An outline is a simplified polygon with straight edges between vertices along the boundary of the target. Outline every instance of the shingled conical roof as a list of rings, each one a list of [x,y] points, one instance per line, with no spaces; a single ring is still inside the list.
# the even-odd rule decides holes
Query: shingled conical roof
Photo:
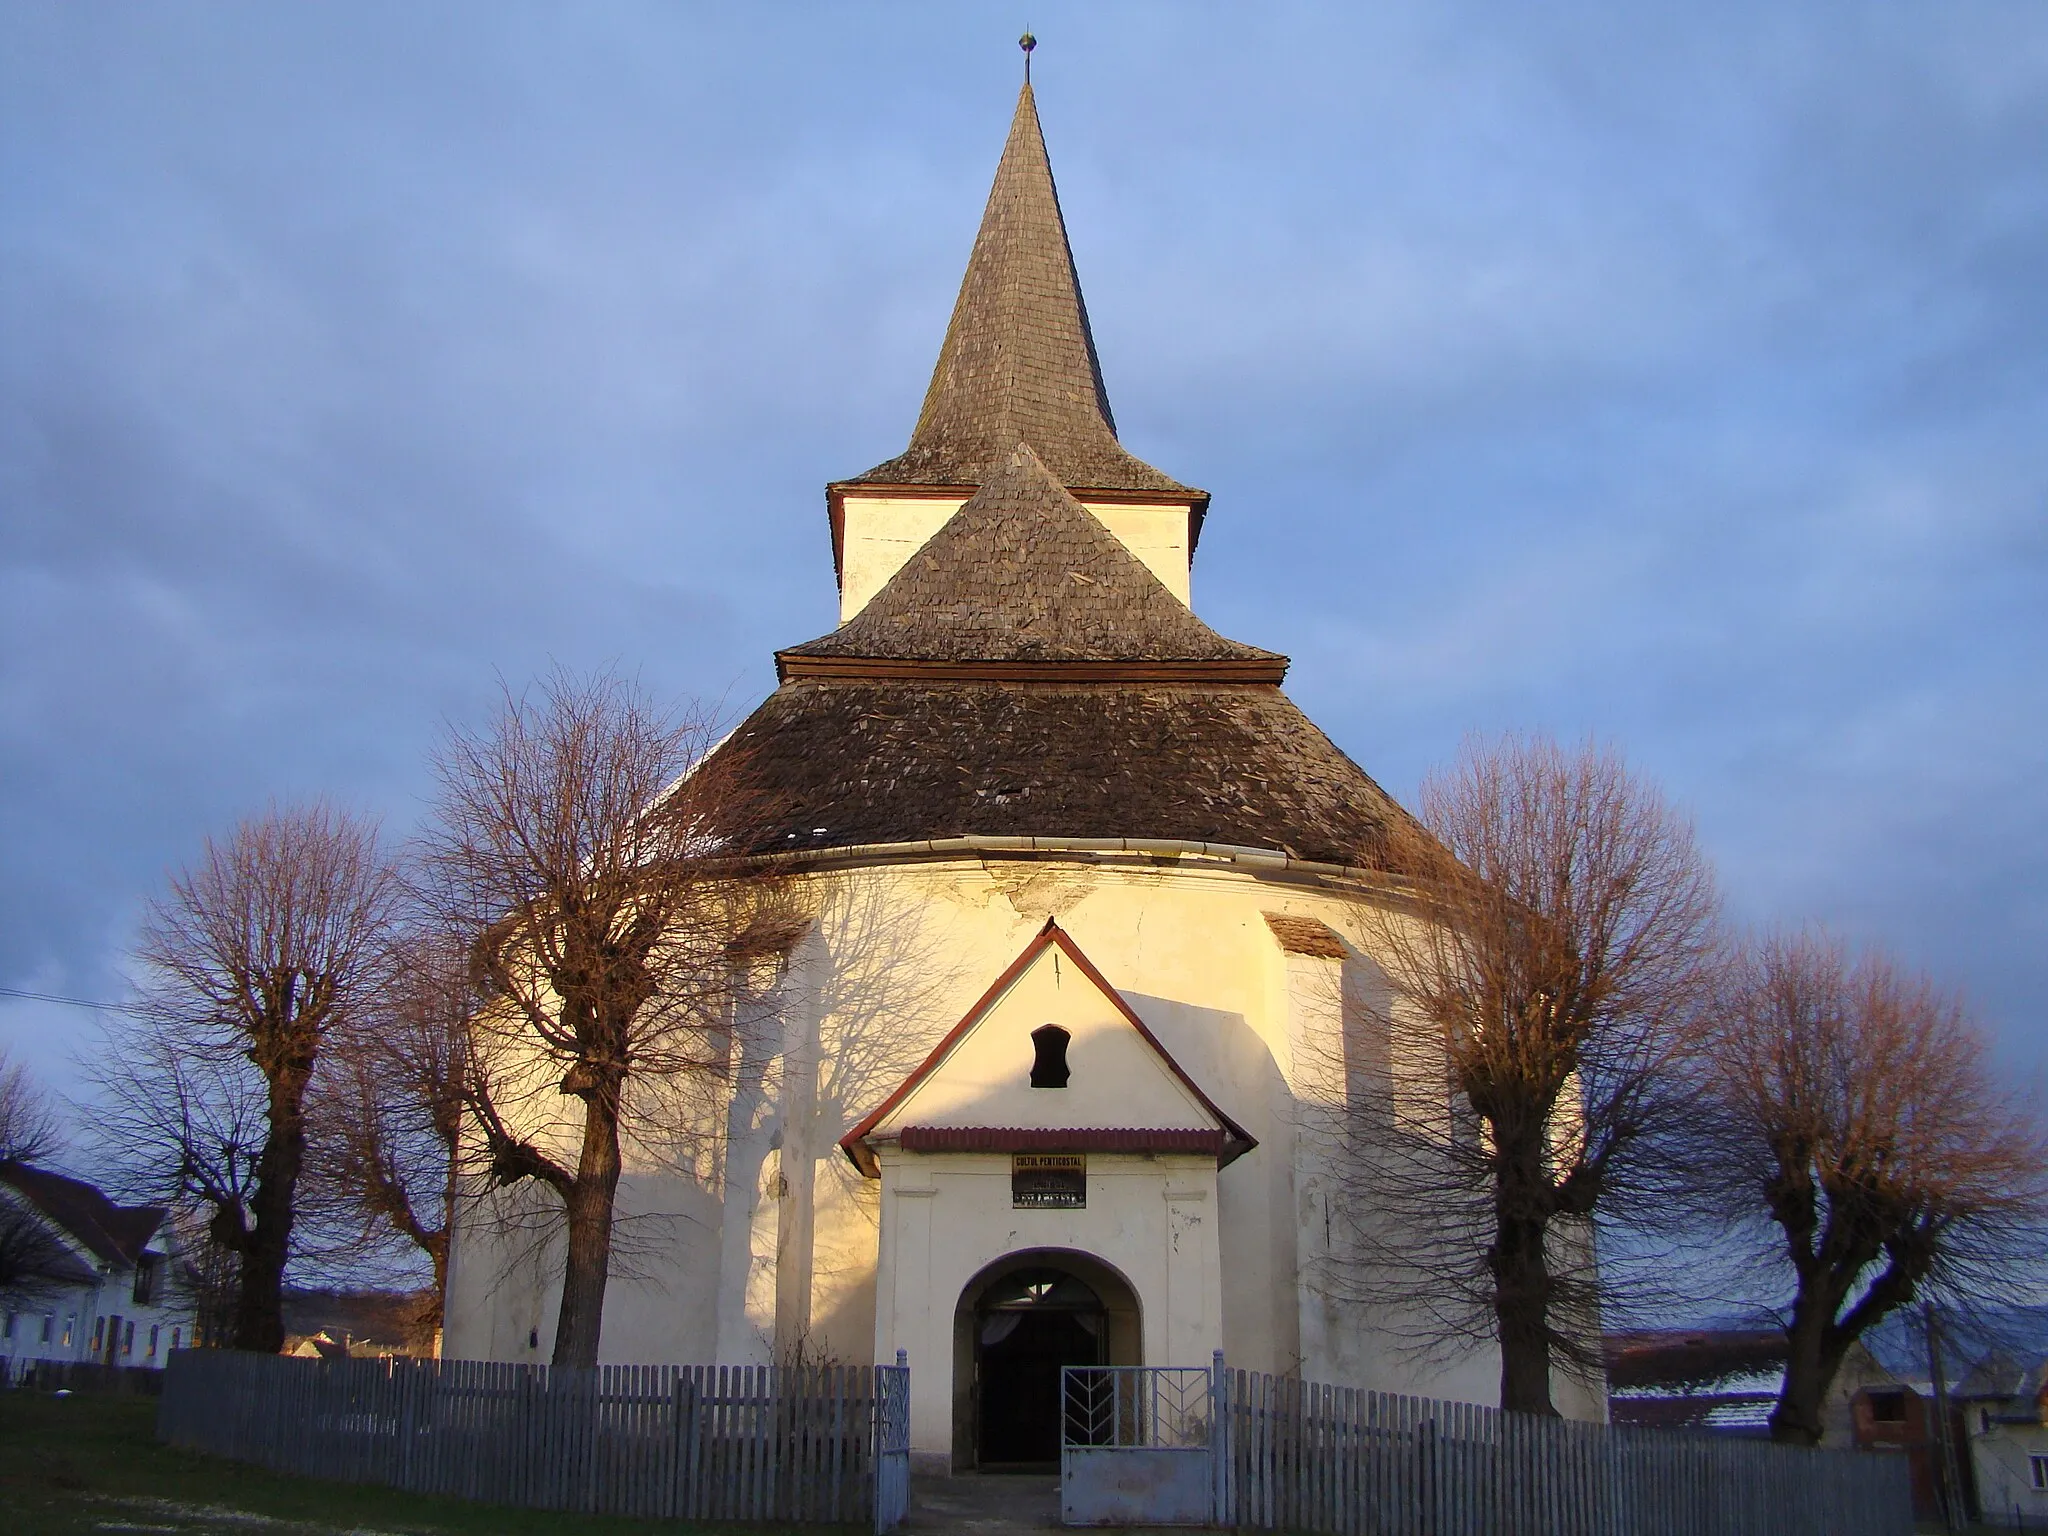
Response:
[[[777,653],[783,677],[849,668],[805,666],[820,661],[865,659],[957,665],[979,663],[1156,663],[1229,664],[1234,675],[1277,682],[1285,671],[1285,657],[1227,639],[1207,626],[1063,486],[1031,446],[1020,441],[994,465],[979,489],[855,616],[829,636]]]
[[[1256,847],[1314,861],[1371,867],[1381,862],[1388,832],[1405,814],[1273,684],[1027,683],[821,677],[788,681],[753,712],[702,771],[734,774],[745,791],[734,799],[769,810],[743,829],[745,851],[814,851],[972,836],[1176,840]]]
[[[931,853],[953,838],[1128,840],[1260,848],[1320,863],[1377,866],[1404,812],[1281,691],[1287,658],[1227,639],[1208,627],[1070,491],[1106,493],[1101,500],[1187,499],[1194,523],[1207,499],[1132,458],[1117,444],[1032,98],[1027,83],[911,449],[853,483],[979,488],[834,634],[777,653],[781,685],[698,769],[701,784],[730,783],[730,803],[766,812],[723,833],[742,851],[871,857],[880,846]]]
[[[974,485],[1019,441],[1028,442],[1065,487],[1200,495],[1127,453],[1118,442],[1029,81],[1024,85],[964,279],[909,449],[847,484]]]

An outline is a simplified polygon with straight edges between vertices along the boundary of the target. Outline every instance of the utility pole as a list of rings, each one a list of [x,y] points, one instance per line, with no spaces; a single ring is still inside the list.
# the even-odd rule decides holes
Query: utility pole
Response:
[[[1922,1314],[1934,1401],[1936,1420],[1934,1443],[1936,1481],[1946,1530],[1955,1531],[1962,1529],[1961,1483],[1951,1428],[1951,1411],[1944,1367],[1936,1305],[1930,1301],[1924,1304]]]

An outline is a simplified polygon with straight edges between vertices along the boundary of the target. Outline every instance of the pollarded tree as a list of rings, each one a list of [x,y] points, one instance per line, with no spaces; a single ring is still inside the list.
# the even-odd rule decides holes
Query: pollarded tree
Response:
[[[145,919],[137,951],[146,973],[141,1006],[111,1032],[93,1070],[104,1093],[96,1135],[123,1167],[140,1169],[155,1193],[203,1213],[209,1242],[234,1258],[235,1302],[226,1342],[235,1348],[275,1353],[283,1347],[282,1284],[302,1213],[308,1142],[307,1101],[326,1048],[377,980],[398,893],[394,871],[380,850],[375,827],[321,802],[252,817],[222,841],[208,840],[196,865],[173,876]]]
[[[583,680],[556,670],[529,697],[506,696],[496,719],[483,731],[451,731],[436,759],[441,788],[437,815],[423,841],[422,860],[429,900],[468,953],[483,994],[471,1022],[465,1091],[491,1185],[538,1185],[550,1199],[516,1205],[562,1238],[563,1282],[553,1353],[556,1365],[587,1367],[596,1364],[605,1295],[613,1264],[617,1193],[629,1149],[661,1160],[680,1126],[702,1115],[691,1094],[726,1073],[746,967],[734,964],[734,943],[774,900],[773,885],[730,856],[751,846],[752,809],[733,765],[715,778],[690,772],[716,741],[708,715],[669,716],[614,673]]]
[[[1735,960],[1710,1029],[1704,1067],[1719,1116],[1703,1183],[1720,1232],[1746,1233],[1773,1275],[1790,1269],[1786,1374],[1770,1423],[1774,1439],[1808,1445],[1819,1443],[1823,1402],[1849,1348],[1887,1316],[1916,1298],[1945,1298],[1969,1310],[2018,1299],[2048,1250],[2048,1137],[2027,1104],[2002,1084],[1960,1000],[1878,952],[1856,956],[1822,933],[1766,936]]]
[[[431,1298],[416,1322],[426,1335],[440,1329],[445,1300],[449,1240],[464,1176],[460,1160],[466,1106],[470,1027],[477,996],[467,957],[439,928],[413,923],[390,948],[380,984],[330,1044],[330,1064],[313,1104],[312,1166],[338,1217],[354,1225],[358,1247],[371,1252],[397,1246],[428,1265],[432,1279]]]
[[[1682,1118],[1682,1048],[1712,972],[1718,911],[1714,882],[1687,820],[1610,751],[1514,737],[1468,743],[1458,763],[1424,783],[1420,823],[1392,830],[1386,862],[1401,875],[1398,898],[1363,907],[1362,935],[1387,984],[1353,999],[1370,1037],[1391,1074],[1391,1091],[1338,1094],[1340,1187],[1360,1237],[1359,1264],[1337,1280],[1369,1300],[1398,1303],[1429,1347],[1498,1345],[1503,1408],[1551,1414],[1553,1364],[1590,1376],[1599,1372],[1603,1272],[1595,1262],[1592,1223],[1653,1222],[1661,1210],[1671,1136]]]

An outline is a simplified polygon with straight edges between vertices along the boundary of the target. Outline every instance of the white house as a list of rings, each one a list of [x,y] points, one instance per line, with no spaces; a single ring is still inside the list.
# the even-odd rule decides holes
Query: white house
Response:
[[[2026,1368],[1997,1352],[1980,1362],[1955,1389],[1970,1462],[1968,1470],[1982,1520],[1995,1526],[2010,1520],[2029,1527],[2048,1527],[2048,1358],[2038,1359]]]
[[[161,1368],[170,1351],[194,1341],[194,1313],[186,1288],[176,1282],[176,1244],[164,1208],[118,1206],[90,1183],[21,1163],[0,1162],[0,1198],[16,1216],[38,1222],[55,1244],[41,1282],[8,1298],[0,1325],[0,1355],[16,1378],[37,1362],[95,1362],[108,1365]]]
[[[927,397],[905,453],[825,491],[841,618],[832,634],[777,653],[780,686],[701,769],[751,774],[779,817],[755,846],[793,871],[810,917],[761,981],[777,1030],[741,1039],[722,1098],[665,1161],[644,1160],[621,1187],[631,1251],[608,1292],[602,1355],[616,1361],[911,1360],[914,1446],[926,1466],[1042,1460],[1055,1430],[1060,1363],[1206,1364],[1217,1349],[1245,1368],[1484,1402],[1497,1400],[1499,1363],[1489,1346],[1424,1358],[1404,1349],[1401,1308],[1350,1301],[1341,1273],[1356,1258],[1309,1109],[1338,1093],[1445,1106],[1443,1062],[1412,1061],[1368,1037],[1355,1000],[1385,990],[1361,912],[1392,897],[1376,856],[1401,809],[1281,691],[1288,658],[1220,636],[1190,609],[1190,573],[1211,498],[1131,456],[1117,438],[1029,85],[1024,88]],[[546,1360],[559,1288],[559,1257],[499,1246],[475,1225],[454,1240],[445,1349],[451,1357]],[[1559,1380],[1564,1412],[1603,1417],[1600,1390]]]

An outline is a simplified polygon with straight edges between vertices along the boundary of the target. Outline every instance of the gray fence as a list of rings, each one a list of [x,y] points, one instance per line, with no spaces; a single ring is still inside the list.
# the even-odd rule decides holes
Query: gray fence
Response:
[[[728,1367],[610,1366],[578,1371],[527,1365],[401,1359],[309,1360],[225,1351],[183,1350],[170,1357],[158,1421],[159,1437],[173,1444],[293,1473],[526,1507],[658,1518],[751,1521],[875,1522],[878,1425],[908,1392],[897,1367]],[[884,1526],[901,1511],[884,1508]]]
[[[1353,1536],[1842,1536],[1910,1536],[1914,1529],[1906,1458],[1897,1455],[1805,1450],[1761,1442],[1548,1419],[1456,1403],[1320,1385],[1218,1367],[1218,1396],[1225,1425],[1219,1524]]]
[[[874,1476],[874,1528],[879,1533],[893,1531],[908,1515],[910,1484],[910,1379],[905,1350],[897,1350],[895,1367],[877,1369],[876,1442],[876,1464]]]
[[[1063,1522],[1069,1525],[1209,1525],[1218,1506],[1221,1457],[1214,1409],[1220,1378],[1216,1370],[1200,1367],[1068,1367],[1062,1370],[1061,1498]]]
[[[159,1368],[109,1365],[88,1361],[59,1361],[0,1357],[0,1387],[36,1390],[156,1395],[161,1389],[163,1371]]]

